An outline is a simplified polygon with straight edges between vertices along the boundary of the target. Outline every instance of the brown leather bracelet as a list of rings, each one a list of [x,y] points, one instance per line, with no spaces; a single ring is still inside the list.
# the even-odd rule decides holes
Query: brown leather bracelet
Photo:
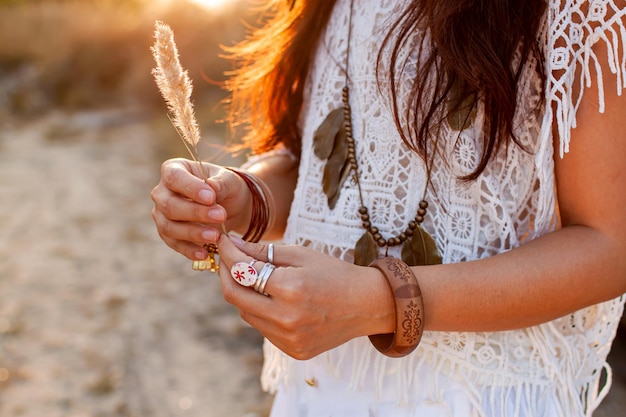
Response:
[[[417,279],[407,264],[397,258],[385,257],[372,262],[369,266],[376,268],[382,272],[393,294],[396,312],[396,329],[395,333],[373,335],[369,336],[370,341],[379,352],[391,357],[403,357],[415,350],[421,339],[424,326],[424,307],[420,288]]]

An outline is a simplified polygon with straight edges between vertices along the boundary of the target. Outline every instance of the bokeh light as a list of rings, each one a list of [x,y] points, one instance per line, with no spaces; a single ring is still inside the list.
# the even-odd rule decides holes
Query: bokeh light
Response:
[[[228,5],[230,3],[232,3],[232,0],[189,0],[190,2],[198,5],[204,8],[211,10],[219,9],[224,7]]]

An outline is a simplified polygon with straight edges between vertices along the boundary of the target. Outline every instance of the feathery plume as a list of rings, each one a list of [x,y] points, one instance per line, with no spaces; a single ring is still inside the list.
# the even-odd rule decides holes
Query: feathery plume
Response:
[[[199,127],[197,123],[191,98],[193,87],[187,71],[182,68],[172,29],[165,23],[157,21],[155,25],[155,42],[151,49],[154,58],[156,62],[156,66],[152,71],[153,76],[160,91],[167,104],[170,120],[178,132],[193,160],[199,164],[205,180],[204,168],[199,160],[197,146],[201,136]]]
[[[157,65],[152,71],[153,76],[160,91],[167,104],[170,120],[178,132],[184,144],[192,158],[198,165],[204,181],[207,182],[208,177],[203,165],[199,160],[197,146],[201,137],[191,100],[191,96],[193,88],[187,72],[182,66],[179,60],[179,56],[172,29],[167,24],[157,21],[155,25],[155,44],[150,48]],[[215,272],[219,271],[219,266],[215,259],[218,249],[215,244],[204,245],[210,253],[206,261],[194,261],[192,267],[196,270],[208,270]],[[222,231],[226,233],[225,225],[222,223]]]

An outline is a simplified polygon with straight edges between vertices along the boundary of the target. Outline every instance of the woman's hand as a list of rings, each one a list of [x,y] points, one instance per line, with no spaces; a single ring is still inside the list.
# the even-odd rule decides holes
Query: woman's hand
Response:
[[[296,359],[308,359],[337,346],[355,337],[383,333],[389,333],[395,330],[395,311],[393,297],[382,274],[375,269],[357,266],[305,247],[276,245],[274,251],[274,263],[277,268],[272,272],[265,288],[266,297],[252,288],[239,285],[231,276],[230,269],[237,262],[249,262],[253,259],[259,260],[253,267],[259,272],[267,260],[267,245],[249,243],[222,234],[218,244],[220,255],[220,277],[225,299],[238,308],[243,319],[258,330],[278,348]]]
[[[209,254],[204,245],[217,242],[223,229],[222,224],[228,221],[230,227],[236,227],[237,223],[247,224],[248,210],[249,193],[246,186],[238,176],[230,171],[219,166],[205,163],[203,164],[209,178],[206,183],[202,179],[202,174],[197,163],[184,159],[170,159],[161,165],[161,180],[151,193],[151,197],[154,202],[154,207],[152,213],[159,235],[168,246],[192,260],[205,260]]]

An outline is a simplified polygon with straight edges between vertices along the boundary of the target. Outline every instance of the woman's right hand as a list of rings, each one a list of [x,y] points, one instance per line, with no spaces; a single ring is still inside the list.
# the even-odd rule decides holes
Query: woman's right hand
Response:
[[[192,260],[205,260],[209,254],[204,245],[217,242],[223,229],[222,225],[228,221],[230,228],[235,228],[238,223],[247,224],[249,194],[245,184],[236,174],[222,167],[213,164],[203,163],[208,178],[206,182],[203,181],[200,167],[195,161],[179,158],[165,161],[161,167],[161,177],[159,183],[152,189],[151,196],[154,203],[152,214],[159,236],[168,246]]]

